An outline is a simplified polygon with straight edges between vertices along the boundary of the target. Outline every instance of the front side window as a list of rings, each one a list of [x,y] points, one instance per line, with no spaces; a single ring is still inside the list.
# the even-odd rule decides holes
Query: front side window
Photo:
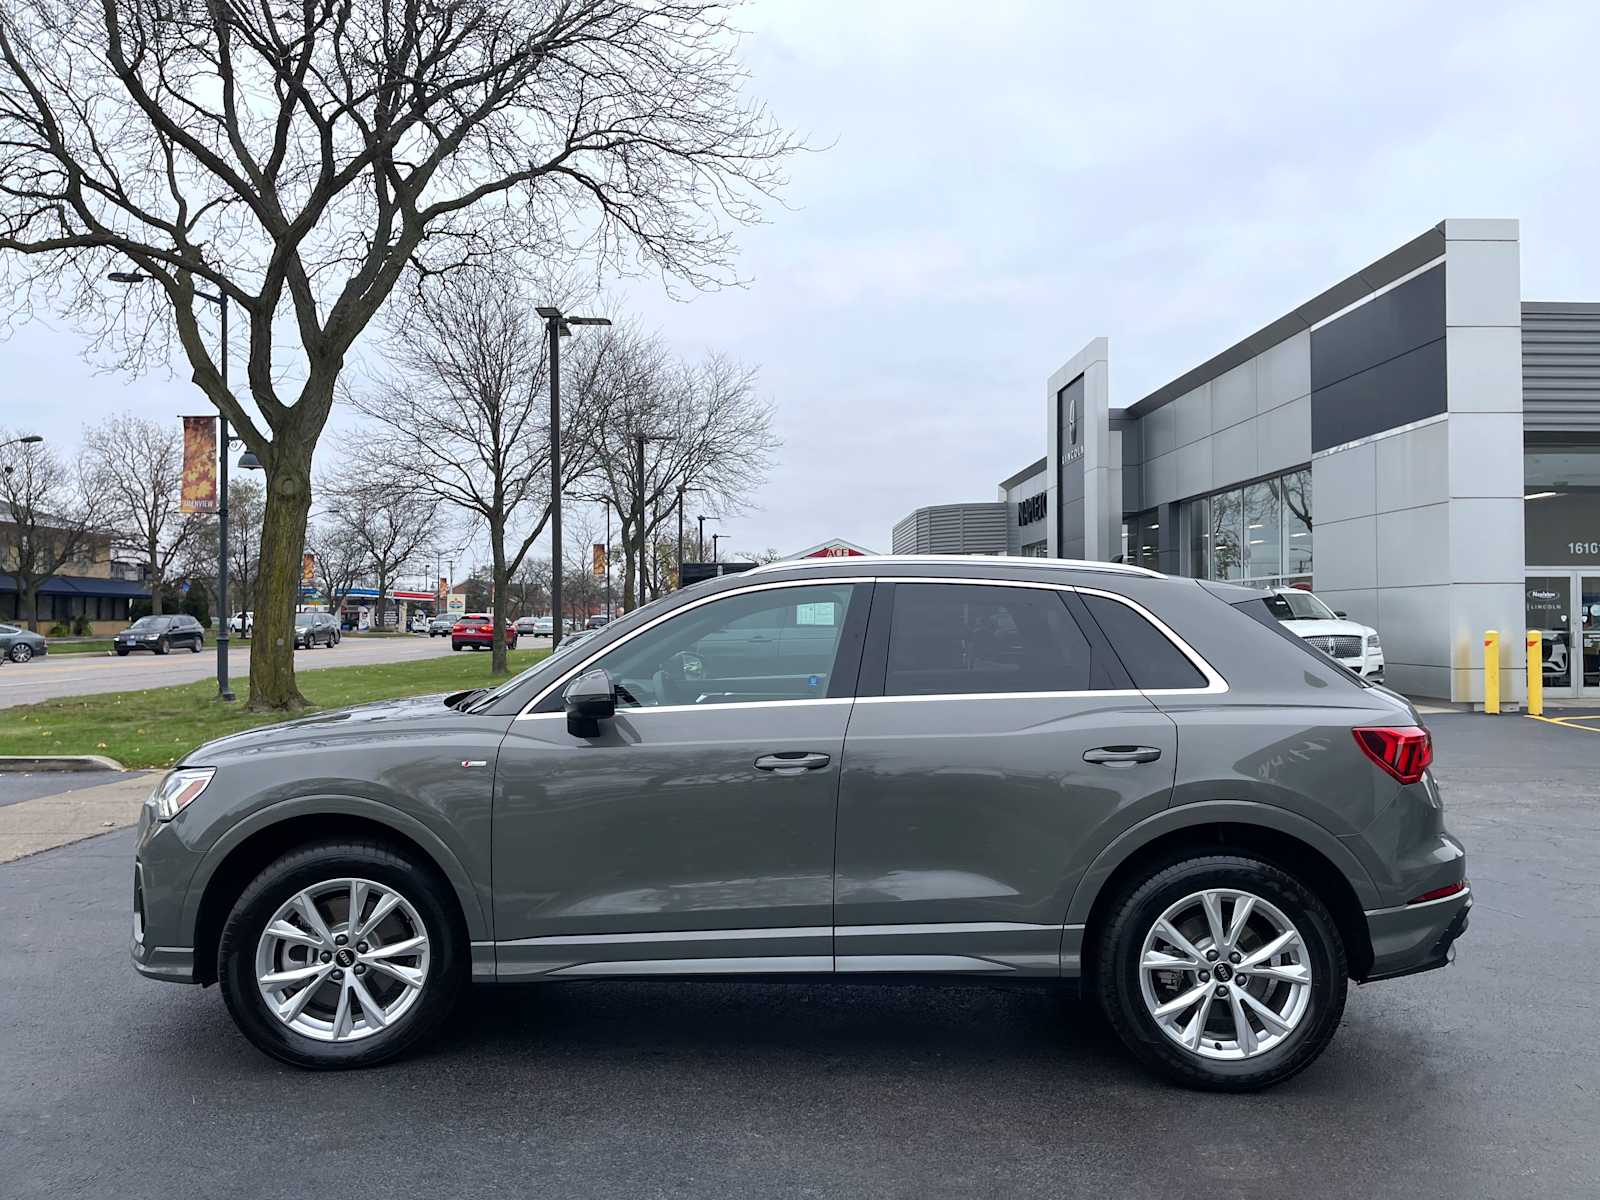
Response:
[[[770,588],[724,598],[692,608],[640,634],[604,655],[592,665],[606,669],[618,689],[618,709],[804,700],[851,694],[855,679],[835,681],[835,667],[845,626],[853,604],[864,603],[864,592],[853,584]]]
[[[884,694],[888,696],[946,695],[1079,691],[1090,687],[1090,646],[1057,591],[1048,589],[959,584],[900,584],[895,587]]]

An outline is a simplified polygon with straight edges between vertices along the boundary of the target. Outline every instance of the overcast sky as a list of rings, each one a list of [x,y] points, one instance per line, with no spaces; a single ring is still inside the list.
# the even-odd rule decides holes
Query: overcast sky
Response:
[[[795,160],[786,204],[740,238],[747,288],[673,302],[654,283],[632,282],[614,299],[690,356],[714,347],[757,365],[783,441],[776,469],[744,518],[723,523],[736,549],[793,551],[837,536],[886,552],[893,523],[920,504],[994,499],[996,482],[1045,453],[1045,377],[1096,335],[1110,337],[1112,404],[1126,405],[1446,217],[1520,217],[1524,298],[1600,300],[1597,48],[1600,7],[1591,0],[1543,4],[1136,5],[899,0],[758,0],[742,13],[752,93],[822,150]],[[84,367],[72,331],[36,323],[0,345],[0,424],[30,427],[74,450],[83,422],[123,408],[162,418],[203,408],[182,375],[126,381]]]

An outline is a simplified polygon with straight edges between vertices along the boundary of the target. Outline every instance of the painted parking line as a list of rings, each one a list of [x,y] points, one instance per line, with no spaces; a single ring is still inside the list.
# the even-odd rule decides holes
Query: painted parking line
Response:
[[[1524,714],[1531,719],[1567,728],[1594,733],[1600,733],[1600,714],[1565,717],[1548,717],[1529,714]],[[1583,724],[1588,721],[1594,724]]]

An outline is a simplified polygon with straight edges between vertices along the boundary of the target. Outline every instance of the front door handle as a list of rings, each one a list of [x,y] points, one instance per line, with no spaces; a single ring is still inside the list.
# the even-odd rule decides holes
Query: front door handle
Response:
[[[1123,745],[1094,748],[1084,752],[1083,757],[1084,761],[1092,764],[1113,766],[1146,763],[1158,760],[1161,755],[1161,750],[1155,747]]]
[[[816,770],[827,766],[830,761],[828,754],[818,752],[786,751],[762,756],[755,760],[754,766],[758,769],[782,775],[795,775],[811,770]]]

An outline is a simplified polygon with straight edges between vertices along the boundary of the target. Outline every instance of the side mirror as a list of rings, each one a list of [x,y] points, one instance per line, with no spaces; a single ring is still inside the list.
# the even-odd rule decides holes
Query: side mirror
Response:
[[[1335,610],[1335,616],[1340,619],[1347,619],[1348,615],[1346,611],[1342,610]]]
[[[592,738],[599,736],[599,721],[614,718],[616,706],[616,689],[607,671],[601,667],[578,676],[564,691],[563,698],[568,730],[575,737]]]

